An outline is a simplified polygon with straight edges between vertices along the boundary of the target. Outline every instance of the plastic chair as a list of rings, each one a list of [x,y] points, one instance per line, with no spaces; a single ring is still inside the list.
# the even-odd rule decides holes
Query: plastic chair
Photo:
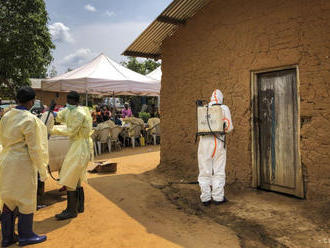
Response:
[[[108,127],[100,130],[99,131],[97,144],[99,152],[100,155],[102,152],[102,144],[107,144],[109,152],[111,152],[111,147],[110,132],[110,128]]]
[[[135,139],[138,138],[140,139],[141,135],[141,133],[142,129],[140,125],[135,125],[133,124],[129,133],[129,137],[131,138],[132,146],[134,149],[135,147]]]
[[[141,132],[144,128],[144,121],[140,118],[130,117],[126,117],[128,118],[123,119],[124,123],[128,124],[128,137],[131,139],[132,147],[135,148],[135,139],[141,137]]]
[[[114,144],[114,148],[118,147],[119,146],[121,150],[121,145],[119,140],[119,136],[123,131],[124,128],[120,126],[116,126],[110,129],[110,139],[111,145]]]
[[[155,145],[157,144],[156,140],[157,142],[157,137],[160,137],[160,124],[161,123],[157,124],[152,128],[156,131],[152,134],[153,138],[154,144]]]

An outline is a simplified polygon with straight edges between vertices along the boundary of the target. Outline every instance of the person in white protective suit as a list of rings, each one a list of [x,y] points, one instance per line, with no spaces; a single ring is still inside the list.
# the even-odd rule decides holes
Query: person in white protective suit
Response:
[[[0,154],[0,193],[2,212],[1,228],[2,230],[2,247],[8,247],[18,241],[20,246],[39,243],[47,240],[45,236],[39,236],[33,232],[33,215],[37,206],[37,188],[38,172],[39,172],[41,181],[45,181],[48,176],[47,170],[48,158],[48,145],[47,128],[39,119],[28,111],[33,106],[35,95],[34,89],[27,87],[23,87],[17,91],[17,96],[18,106],[12,109],[4,115],[0,122],[0,142],[3,146],[3,150]],[[13,211],[18,208],[18,239],[14,232],[16,215]]]
[[[200,137],[198,149],[198,157],[199,173],[198,180],[201,190],[201,194],[200,198],[204,206],[208,206],[211,202],[212,198],[215,204],[218,205],[226,201],[224,194],[225,178],[226,154],[225,139],[225,135],[220,135],[220,140],[213,135],[206,135]],[[223,105],[223,96],[222,92],[217,88],[212,94],[209,104],[209,106],[216,104],[220,104],[223,111],[224,121],[226,126],[224,131],[227,133],[231,132],[233,129],[233,125],[229,108],[225,105]]]
[[[50,133],[53,135],[69,136],[71,145],[61,168],[59,177],[60,179],[59,184],[67,187],[67,208],[59,214],[54,215],[59,220],[77,217],[77,212],[81,213],[84,212],[84,192],[81,186],[81,181],[87,181],[86,172],[87,165],[93,156],[93,143],[91,138],[92,132],[92,118],[88,108],[87,107],[79,106],[79,94],[72,90],[67,96],[67,105],[65,109],[59,112],[56,117],[56,121],[66,125],[60,126],[54,126]]]

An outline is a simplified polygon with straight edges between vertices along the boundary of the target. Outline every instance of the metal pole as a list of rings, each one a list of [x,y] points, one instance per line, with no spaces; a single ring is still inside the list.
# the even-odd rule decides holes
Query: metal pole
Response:
[[[88,108],[88,91],[86,89],[86,105]]]
[[[113,109],[114,113],[112,114],[114,114],[114,118],[115,118],[116,112],[116,108],[115,95],[114,91],[113,90],[113,95],[112,95],[114,107]]]

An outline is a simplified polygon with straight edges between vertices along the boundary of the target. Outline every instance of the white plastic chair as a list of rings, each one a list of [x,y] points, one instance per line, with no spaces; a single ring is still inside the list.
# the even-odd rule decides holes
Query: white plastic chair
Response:
[[[160,137],[160,124],[157,124],[152,128],[156,130],[155,131],[152,135],[153,137],[153,142],[155,146],[157,143],[157,137]]]
[[[91,137],[93,141],[94,153],[97,157],[98,154],[99,156],[97,146],[97,142],[99,130],[94,130],[94,131]]]
[[[138,138],[140,139],[141,135],[141,131],[142,129],[140,125],[135,125],[133,124],[131,128],[131,132],[129,132],[129,133],[131,140],[133,149],[134,147],[135,149],[135,139]]]
[[[112,128],[111,127],[110,134],[110,139],[111,145],[114,144],[114,146],[115,150],[118,145],[119,145],[120,149],[121,149],[120,141],[119,140],[119,136],[122,132],[124,128],[120,126],[116,126]]]
[[[107,144],[108,148],[108,151],[111,152],[111,145],[110,132],[110,128],[108,127],[100,130],[99,131],[97,144],[99,153],[100,155],[102,152],[102,144]]]

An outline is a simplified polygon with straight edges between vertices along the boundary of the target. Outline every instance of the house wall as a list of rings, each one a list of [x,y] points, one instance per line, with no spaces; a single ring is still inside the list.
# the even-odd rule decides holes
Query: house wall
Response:
[[[55,100],[57,104],[61,105],[65,105],[67,102],[67,94],[69,93],[63,92],[55,92],[43,91],[39,89],[34,89],[36,93],[36,99],[37,99],[41,100],[43,104],[49,106],[52,100]],[[103,97],[90,95],[88,96],[89,102],[89,104],[95,105],[97,104],[101,104],[103,101]],[[80,94],[80,103],[83,105],[85,105],[85,98],[86,100],[85,94]]]
[[[43,104],[49,106],[52,100],[55,100],[57,104],[64,105],[65,105],[67,100],[66,99],[67,93],[62,92],[60,93],[44,91],[37,89],[36,91],[35,89],[36,95],[36,99],[37,99],[41,100]]]
[[[207,100],[214,89],[219,88],[224,94],[225,103],[230,108],[235,129],[228,137],[227,169],[227,184],[239,183],[247,187],[251,186],[252,178],[251,137],[251,125],[250,121],[251,111],[251,71],[280,67],[288,65],[298,65],[299,71],[300,110],[301,126],[300,148],[307,198],[329,197],[330,187],[330,110],[330,102],[329,98],[330,84],[330,1],[322,0],[216,0],[207,5],[163,43],[162,54],[161,125],[162,136],[160,169],[167,171],[169,175],[188,180],[196,180],[198,174],[197,155],[197,143],[195,143],[196,121],[195,100],[200,99]]]

